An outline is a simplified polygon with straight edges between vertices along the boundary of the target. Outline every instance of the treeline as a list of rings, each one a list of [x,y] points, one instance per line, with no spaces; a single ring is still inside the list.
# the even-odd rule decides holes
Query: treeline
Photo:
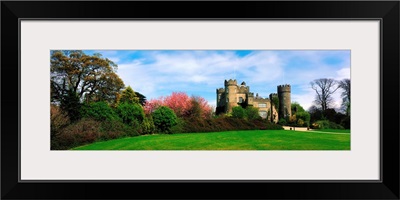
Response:
[[[350,79],[337,80],[329,78],[320,78],[310,82],[311,87],[316,93],[313,107],[309,107],[309,111],[311,119],[311,127],[321,129],[350,129],[351,125],[350,123],[351,115],[351,83]],[[339,90],[341,90],[341,95],[342,99],[341,110],[345,113],[338,112],[331,107],[334,101],[332,95]]]
[[[59,106],[55,105],[51,105],[51,149],[66,149],[98,141],[102,141],[124,137],[129,137],[147,134],[152,134],[157,133],[162,134],[185,133],[213,132],[235,130],[251,130],[282,129],[281,126],[262,119],[258,114],[257,109],[249,108],[245,110],[245,117],[239,117],[235,115],[227,115],[215,116],[211,108],[203,98],[199,97],[188,97],[184,92],[178,92],[174,93],[169,96],[155,100],[146,101],[143,106],[137,100],[135,94],[131,88],[127,87],[122,93],[117,103],[112,105],[104,101],[92,102],[88,103],[84,102],[80,105],[78,112],[73,112],[75,120],[71,120],[70,115]]]
[[[81,51],[51,51],[51,108],[50,112],[51,120],[51,149],[56,150],[68,149],[93,142],[119,138],[158,133],[184,133],[207,132],[235,130],[266,129],[282,129],[282,127],[260,118],[240,118],[229,116],[216,116],[212,109],[204,98],[196,96],[189,97],[185,92],[175,92],[168,96],[147,101],[145,96],[133,90],[130,86],[126,87],[121,79],[116,73],[117,65],[107,58],[102,58],[100,54],[88,55]]]

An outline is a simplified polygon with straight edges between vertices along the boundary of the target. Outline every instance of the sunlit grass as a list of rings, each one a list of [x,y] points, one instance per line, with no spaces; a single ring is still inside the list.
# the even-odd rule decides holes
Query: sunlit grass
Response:
[[[233,131],[221,132],[199,133],[172,134],[170,135],[163,134],[155,135],[148,135],[125,138],[95,143],[75,148],[75,150],[350,150],[350,134],[337,134],[321,133],[309,131],[307,132],[279,130],[253,130],[249,131]]]

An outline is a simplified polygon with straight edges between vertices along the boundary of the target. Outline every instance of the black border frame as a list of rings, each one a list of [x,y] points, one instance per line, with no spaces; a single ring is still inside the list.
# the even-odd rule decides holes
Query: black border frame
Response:
[[[182,1],[178,2],[154,1],[145,2],[133,1],[121,1],[117,2],[95,1],[80,2],[76,1],[1,1],[1,93],[5,95],[1,102],[1,198],[6,199],[109,199],[133,198],[148,199],[178,199],[182,198],[189,199],[209,198],[240,199],[268,198],[275,199],[399,199],[399,112],[391,112],[394,110],[399,111],[399,13],[400,3],[396,1],[355,1],[351,2],[335,1],[257,1],[251,2],[231,1],[211,2],[207,1],[197,2]],[[19,144],[18,140],[20,104],[19,71],[19,19],[134,19],[140,19],[236,19],[252,20],[257,19],[334,19],[338,20],[359,19],[377,19],[381,20],[381,124],[381,143],[382,147],[381,166],[382,181],[376,182],[363,181],[351,182],[309,182],[305,181],[295,182],[278,181],[274,182],[190,181],[110,182],[74,182],[61,181],[56,183],[42,182],[19,182],[18,170],[19,156]]]

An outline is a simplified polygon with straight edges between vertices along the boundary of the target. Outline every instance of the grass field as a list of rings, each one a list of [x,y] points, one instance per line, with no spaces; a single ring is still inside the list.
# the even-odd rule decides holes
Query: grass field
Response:
[[[338,133],[350,133],[350,130],[348,129],[340,130],[342,129],[324,129],[320,130],[316,129],[317,130],[313,130],[311,131],[318,132],[323,132]]]
[[[350,150],[350,134],[334,134],[309,131],[308,132],[279,130],[251,130],[249,131],[232,131],[222,132],[200,133],[173,134],[169,135],[164,134],[156,135],[148,135],[125,138],[95,143],[75,148],[73,150]],[[328,132],[335,133],[332,130]]]

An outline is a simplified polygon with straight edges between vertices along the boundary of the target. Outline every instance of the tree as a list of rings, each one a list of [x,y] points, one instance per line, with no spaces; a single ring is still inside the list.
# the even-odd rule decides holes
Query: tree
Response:
[[[76,94],[81,101],[85,97],[87,102],[100,101],[104,101],[111,102],[115,101],[117,94],[124,86],[122,79],[116,74],[117,66],[114,62],[106,58],[102,58],[100,54],[88,55],[81,51],[73,50],[75,51],[57,51],[51,51],[50,65],[51,101],[56,103],[61,101],[64,96],[70,91]]]
[[[259,109],[251,106],[247,106],[249,107],[245,108],[247,119],[251,120],[260,119],[261,119],[261,117],[259,113]],[[270,112],[269,109],[268,112]],[[268,119],[268,116],[267,117]]]
[[[143,106],[144,106],[146,101],[146,97],[142,94],[138,92],[135,92],[136,95],[139,99],[139,103]]]
[[[150,101],[146,101],[144,107],[146,114],[150,114],[160,106],[165,106],[171,108],[178,117],[183,118],[189,118],[195,116],[193,115],[198,115],[203,118],[207,118],[211,117],[212,113],[212,108],[209,106],[207,101],[203,97],[195,96],[189,97],[186,93],[182,92],[174,92],[170,95],[165,97],[160,97],[157,99],[151,99]]]
[[[140,126],[141,126],[141,133],[144,134],[150,134],[154,133],[155,129],[155,126],[151,115],[149,115],[145,117],[142,122]]]
[[[67,114],[61,110],[59,106],[55,105],[51,105],[50,108],[50,120],[51,124],[50,129],[51,137],[52,141],[54,138],[59,132],[61,130],[65,127],[70,124],[70,121]]]
[[[190,100],[190,106],[185,112],[185,116],[188,118],[195,119],[199,119],[201,118],[203,114],[203,110],[201,108],[200,102],[197,97],[193,96]]]
[[[160,98],[156,99],[152,99],[148,101],[145,102],[144,109],[145,114],[151,114],[158,108],[163,105],[163,100]]]
[[[114,120],[118,120],[118,116],[116,115],[114,111],[106,102],[102,101],[98,102],[93,102],[86,104],[82,107],[81,112],[82,117],[90,118],[94,119],[98,121],[103,121],[107,120],[111,121]]]
[[[289,122],[290,122],[297,125],[301,126],[306,125],[307,127],[310,123],[310,113],[307,112],[300,104],[296,102],[292,102],[291,104],[292,116],[294,118],[290,118]]]
[[[192,103],[190,98],[186,93],[182,92],[173,92],[172,94],[163,98],[162,99],[163,102],[162,105],[166,106],[172,109],[178,117],[185,117],[188,115],[188,111],[190,108]]]
[[[275,107],[275,108],[278,112],[279,108],[279,100],[278,96],[274,95],[275,96],[272,96],[271,102]]]
[[[152,113],[152,116],[154,124],[156,127],[160,132],[169,133],[171,128],[177,124],[177,117],[172,109],[169,108],[165,106],[162,106],[158,108]]]
[[[129,86],[123,90],[119,99],[119,102],[122,103],[137,104],[139,103],[139,99],[133,89]]]
[[[81,117],[80,108],[81,110],[82,105],[80,102],[79,96],[72,90],[67,90],[66,92],[62,94],[59,98],[60,108],[67,113],[68,116],[72,123],[73,122],[78,121]]]
[[[350,79],[344,79],[339,82],[339,87],[343,90],[341,94],[342,100],[342,106],[345,111],[346,111],[346,115],[349,116],[350,114],[350,101],[351,93],[350,95],[351,84]]]
[[[321,109],[314,105],[312,105],[308,110],[308,111],[310,114],[310,122],[312,123],[319,120],[326,119],[322,117],[324,116],[323,115]]]
[[[205,118],[203,119],[211,118],[212,116],[212,110],[213,110],[211,106],[209,106],[207,100],[206,101],[203,97],[197,96],[192,96],[190,99],[191,105],[190,103],[189,111],[190,109],[191,113],[194,113],[193,110],[197,110],[196,115],[198,117]]]
[[[305,112],[305,110],[300,104],[296,102],[292,102],[291,104],[291,108],[292,114],[296,114],[298,112]]]
[[[126,102],[123,102],[118,105],[116,109],[117,113],[124,123],[130,125],[140,124],[144,120],[145,116],[143,109],[139,104],[134,104]]]
[[[337,83],[338,82],[333,79],[327,78],[320,78],[322,79],[317,79],[313,81],[310,83],[312,88],[316,93],[315,102],[316,104],[321,106],[322,111],[324,111],[329,108],[329,107],[333,100],[332,95],[335,91],[339,88]]]
[[[297,112],[295,115],[297,119],[297,123],[302,126],[302,125],[306,124],[308,127],[310,124],[310,114],[308,112],[304,111],[305,112]],[[302,123],[298,122],[301,120]]]
[[[236,106],[232,108],[232,117],[242,119],[247,118],[246,111],[245,109],[240,106]]]

